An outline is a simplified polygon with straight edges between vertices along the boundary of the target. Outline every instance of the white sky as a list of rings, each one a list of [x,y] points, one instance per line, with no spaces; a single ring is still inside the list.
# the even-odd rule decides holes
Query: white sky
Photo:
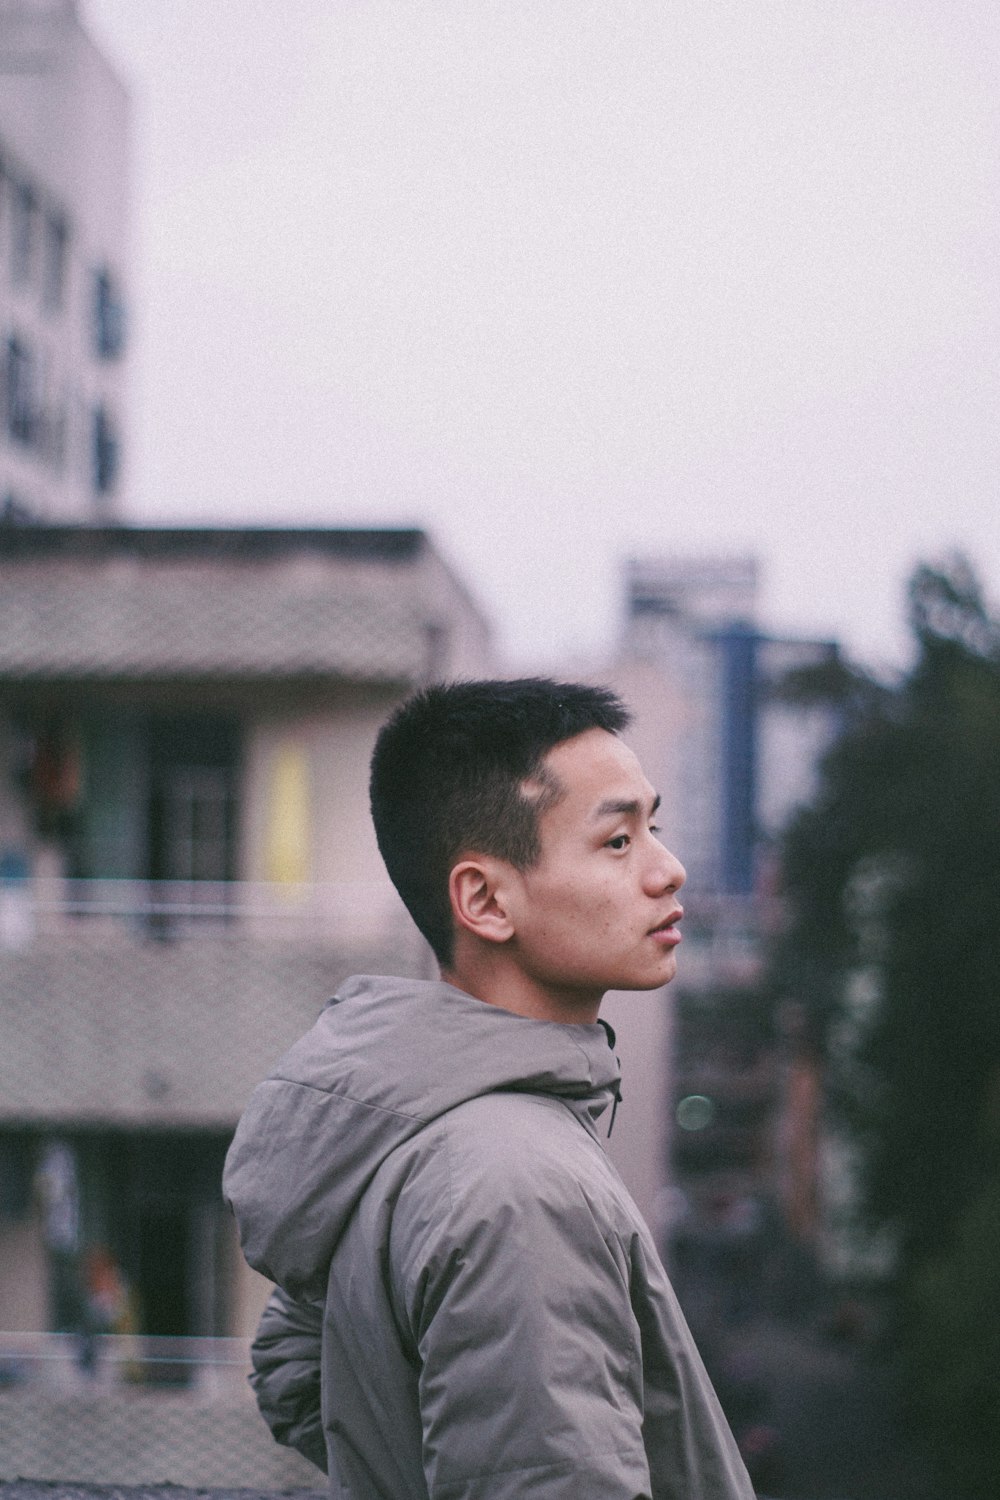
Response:
[[[901,657],[903,580],[915,561],[965,547],[994,598],[1000,583],[1000,212],[1000,9],[993,0],[275,0],[82,0],[84,18],[130,84],[135,105],[134,408],[131,516],[144,521],[426,525],[493,617],[510,663],[540,666],[611,643],[618,623],[621,559],[632,553],[758,552],[765,566],[764,622],[776,628],[835,636],[871,664]]]

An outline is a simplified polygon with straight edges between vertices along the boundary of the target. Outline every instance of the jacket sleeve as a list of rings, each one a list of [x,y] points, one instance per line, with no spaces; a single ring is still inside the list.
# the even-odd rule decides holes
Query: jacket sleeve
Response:
[[[530,1155],[527,1142],[509,1142],[469,1174],[460,1163],[445,1182],[413,1184],[397,1206],[397,1229],[406,1220],[398,1290],[417,1357],[425,1478],[433,1500],[649,1500],[650,1473],[644,1444],[641,1339],[630,1301],[627,1251],[608,1235],[577,1181],[539,1161],[538,1141]]]
[[[249,1378],[261,1413],[278,1443],[294,1448],[325,1473],[327,1469],[327,1456],[321,1416],[321,1336],[323,1309],[320,1303],[293,1299],[279,1288],[274,1291],[267,1303],[251,1348],[252,1373]]]

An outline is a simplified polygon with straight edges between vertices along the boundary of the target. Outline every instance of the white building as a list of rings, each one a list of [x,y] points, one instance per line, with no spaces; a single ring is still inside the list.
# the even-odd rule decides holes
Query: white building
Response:
[[[10,519],[87,522],[116,519],[121,510],[124,472],[127,372],[126,290],[128,275],[129,100],[124,86],[83,29],[75,0],[0,0],[0,510]]]

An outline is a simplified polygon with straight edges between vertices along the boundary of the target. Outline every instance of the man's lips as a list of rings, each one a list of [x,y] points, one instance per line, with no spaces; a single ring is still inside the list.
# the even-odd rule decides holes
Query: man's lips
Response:
[[[677,925],[683,916],[683,909],[679,908],[650,931],[648,935],[665,946],[674,946],[682,940],[682,935]]]

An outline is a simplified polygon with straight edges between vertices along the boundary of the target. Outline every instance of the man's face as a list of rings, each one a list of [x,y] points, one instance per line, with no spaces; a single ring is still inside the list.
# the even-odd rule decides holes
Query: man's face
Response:
[[[615,735],[594,728],[552,749],[544,764],[562,787],[562,796],[538,816],[541,854],[534,867],[513,875],[511,914],[514,926],[511,955],[538,996],[551,999],[559,1008],[595,1014],[601,998],[608,989],[653,989],[673,979],[680,932],[676,925],[682,911],[676,894],[686,878],[682,865],[658,840],[654,817],[658,801],[635,756]]]

